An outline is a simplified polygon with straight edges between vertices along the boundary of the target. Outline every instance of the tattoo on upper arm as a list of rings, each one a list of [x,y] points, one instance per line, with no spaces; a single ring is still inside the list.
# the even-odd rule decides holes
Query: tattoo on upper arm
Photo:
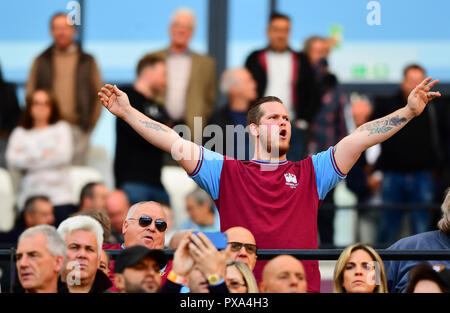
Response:
[[[160,131],[169,132],[160,125],[156,123],[142,120],[139,122],[142,122],[145,126],[145,127],[153,129],[157,131],[158,131],[162,130]]]
[[[360,131],[364,131],[365,130],[369,131],[369,136],[373,134],[385,133],[389,131],[395,127],[399,126],[407,121],[406,117],[400,118],[397,114],[397,116],[386,118],[372,122],[369,123],[361,127]]]

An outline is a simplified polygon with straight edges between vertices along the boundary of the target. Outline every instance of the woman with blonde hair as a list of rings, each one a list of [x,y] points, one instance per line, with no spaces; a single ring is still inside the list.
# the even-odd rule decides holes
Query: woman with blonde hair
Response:
[[[226,283],[230,293],[259,293],[259,292],[256,280],[251,270],[247,266],[247,265],[240,261],[228,260],[226,270]]]
[[[336,264],[334,272],[334,293],[387,293],[387,281],[383,262],[377,252],[370,246],[366,244],[356,243],[345,248],[341,254]]]

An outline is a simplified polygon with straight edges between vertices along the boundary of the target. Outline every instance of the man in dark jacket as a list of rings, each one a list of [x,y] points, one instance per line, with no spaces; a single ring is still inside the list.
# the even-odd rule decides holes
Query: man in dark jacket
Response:
[[[123,190],[127,195],[131,205],[143,201],[162,201],[169,202],[169,197],[161,182],[161,171],[163,159],[163,152],[155,147],[149,144],[121,119],[116,119],[116,129],[117,137],[114,165],[114,170],[116,187]],[[166,67],[163,59],[156,56],[146,56],[139,61],[137,68],[137,78],[133,85],[123,89],[128,96],[132,105],[142,113],[149,117],[162,123],[166,123],[169,120],[165,109],[154,101],[155,95],[163,91],[166,86]]]
[[[429,204],[433,202],[434,194],[434,180],[432,176],[432,171],[438,163],[438,153],[440,149],[437,136],[435,110],[432,102],[425,109],[422,115],[406,126],[403,132],[399,133],[390,140],[381,144],[381,152],[375,168],[383,172],[382,191],[383,202],[389,204],[407,203],[414,204]],[[404,69],[404,77],[399,92],[391,97],[375,99],[375,106],[373,118],[379,118],[386,112],[390,112],[403,106],[407,101],[407,96],[416,85],[425,78],[425,70],[418,65],[410,65]],[[392,209],[382,213],[381,227],[379,233],[379,243],[386,245],[391,244],[397,240],[400,231],[401,221],[404,211]],[[429,230],[429,213],[424,209],[411,210],[411,224],[413,234],[422,233]]]

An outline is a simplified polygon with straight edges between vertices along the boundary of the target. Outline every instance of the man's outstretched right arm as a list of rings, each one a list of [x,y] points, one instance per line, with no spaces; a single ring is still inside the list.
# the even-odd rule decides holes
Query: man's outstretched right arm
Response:
[[[140,135],[151,144],[166,152],[170,153],[175,160],[183,167],[188,174],[192,173],[196,169],[200,154],[200,147],[194,143],[183,139],[173,130],[165,125],[151,119],[131,106],[129,102],[128,96],[114,85],[106,84],[101,90],[98,95],[103,105],[113,114],[122,119],[127,123]]]

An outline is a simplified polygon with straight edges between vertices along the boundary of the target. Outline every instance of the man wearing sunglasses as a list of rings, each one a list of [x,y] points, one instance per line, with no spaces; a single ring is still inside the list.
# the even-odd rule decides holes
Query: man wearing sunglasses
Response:
[[[226,232],[228,239],[228,244],[226,250],[226,256],[227,260],[235,260],[240,261],[247,265],[252,272],[256,264],[257,256],[257,248],[255,239],[252,233],[247,229],[243,227],[231,227]]]
[[[165,232],[167,228],[167,224],[165,215],[162,206],[156,202],[151,201],[147,202],[139,202],[130,207],[122,228],[122,232],[124,236],[124,242],[121,244],[104,244],[102,249],[124,249],[139,245],[146,247],[149,249],[164,249],[165,239]],[[113,283],[114,281],[114,261],[110,261],[110,278]]]
[[[318,249],[317,218],[318,208],[328,192],[340,181],[346,178],[347,174],[365,150],[392,137],[408,123],[423,112],[428,102],[441,94],[430,90],[439,82],[428,77],[413,89],[405,106],[386,116],[374,121],[367,122],[327,150],[297,162],[289,162],[286,157],[290,147],[291,131],[291,124],[288,111],[282,101],[275,97],[264,97],[252,104],[247,112],[247,124],[254,146],[254,158],[250,161],[235,160],[211,151],[179,136],[178,132],[149,118],[131,106],[126,94],[114,86],[107,84],[98,94],[104,106],[112,113],[125,121],[151,144],[171,154],[198,185],[207,191],[213,199],[220,214],[221,232],[238,225],[251,229],[261,249]],[[303,263],[308,281],[308,292],[320,292],[320,274],[318,261],[307,261]],[[255,266],[254,273],[258,281],[263,270],[261,264]],[[210,146],[212,142],[208,141],[205,145]]]

